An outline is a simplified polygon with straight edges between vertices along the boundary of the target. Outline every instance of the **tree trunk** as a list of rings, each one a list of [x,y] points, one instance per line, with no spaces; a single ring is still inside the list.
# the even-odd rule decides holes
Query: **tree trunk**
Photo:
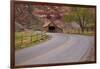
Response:
[[[79,18],[79,24],[81,28],[81,31],[84,32],[84,30],[83,23],[80,17]]]

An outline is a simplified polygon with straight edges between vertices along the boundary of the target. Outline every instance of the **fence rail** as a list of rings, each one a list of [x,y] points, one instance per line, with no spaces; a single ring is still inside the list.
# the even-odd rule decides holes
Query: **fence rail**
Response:
[[[17,49],[18,48],[22,48],[27,46],[31,44],[35,44],[47,39],[48,38],[48,34],[47,36],[46,33],[43,32],[39,33],[30,33],[27,35],[26,36],[27,33],[25,32],[23,32],[19,35],[21,36],[17,36],[16,34],[15,43],[15,48]]]

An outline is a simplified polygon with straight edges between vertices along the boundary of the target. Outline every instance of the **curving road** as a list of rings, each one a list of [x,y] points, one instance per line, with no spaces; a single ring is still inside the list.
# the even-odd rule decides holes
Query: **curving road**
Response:
[[[90,36],[74,35],[68,35],[60,33],[47,33],[51,36],[53,37],[51,39],[47,41],[42,43],[35,46],[32,46],[28,48],[25,48],[21,50],[16,51],[15,54],[15,64],[18,65],[27,65],[40,64],[55,63],[62,63],[75,62],[88,61],[86,60],[90,61],[94,61],[94,54],[90,55],[91,51],[91,49],[94,49],[94,36]]]

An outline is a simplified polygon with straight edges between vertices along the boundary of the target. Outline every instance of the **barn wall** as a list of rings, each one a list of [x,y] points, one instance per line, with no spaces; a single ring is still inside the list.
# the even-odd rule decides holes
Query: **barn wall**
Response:
[[[60,33],[64,32],[63,31],[62,29],[58,28],[56,28],[56,31]]]
[[[61,29],[55,26],[55,32],[60,33],[64,32],[63,31],[63,29]],[[48,32],[49,32],[49,26],[46,27],[45,28],[44,26],[43,31]]]
[[[48,27],[45,27],[44,26],[43,31],[48,32]]]

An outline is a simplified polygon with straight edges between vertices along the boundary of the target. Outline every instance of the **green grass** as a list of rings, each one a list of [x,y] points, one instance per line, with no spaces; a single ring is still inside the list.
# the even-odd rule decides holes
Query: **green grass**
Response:
[[[16,32],[15,35],[15,48],[16,50],[25,48],[31,46],[35,45],[42,42],[47,40],[49,37],[49,36],[44,33],[37,33],[39,34],[32,32]]]
[[[68,30],[64,33],[69,34],[75,34],[82,35],[91,36],[95,35],[95,32],[93,31],[87,31],[85,30],[84,32],[77,30]]]

